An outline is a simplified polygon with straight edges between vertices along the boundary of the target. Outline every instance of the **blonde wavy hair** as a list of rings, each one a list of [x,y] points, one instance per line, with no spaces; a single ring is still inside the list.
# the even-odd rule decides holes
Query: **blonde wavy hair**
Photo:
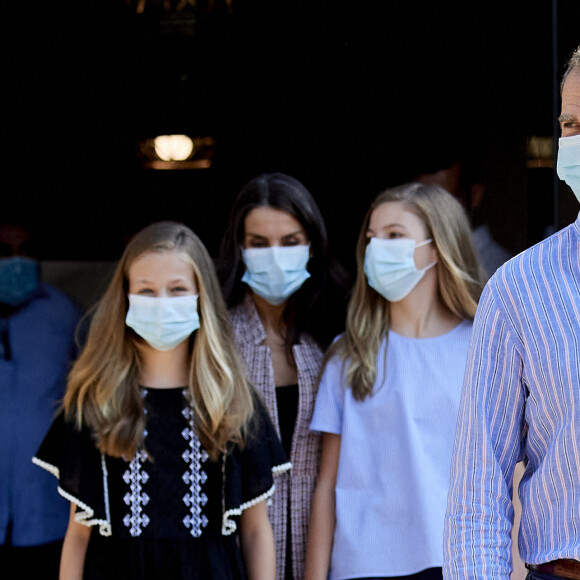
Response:
[[[330,347],[325,356],[325,361],[336,355],[342,359],[347,383],[351,387],[355,400],[363,400],[372,394],[377,372],[376,360],[382,339],[387,335],[390,326],[389,303],[386,299],[369,286],[364,270],[365,251],[368,243],[367,234],[371,215],[378,206],[388,202],[402,202],[407,210],[418,216],[424,224],[438,255],[437,270],[439,300],[445,307],[459,318],[473,320],[486,277],[477,256],[468,219],[461,205],[453,196],[440,186],[433,184],[408,183],[387,190],[378,195],[372,203],[364,219],[356,246],[357,276],[347,311],[346,332]]]
[[[138,380],[142,363],[138,344],[143,340],[125,324],[128,302],[128,272],[135,260],[149,252],[178,250],[191,264],[199,293],[200,327],[191,339],[191,357],[188,388],[198,437],[213,460],[226,451],[229,441],[244,445],[249,421],[253,411],[253,399],[234,345],[225,304],[211,258],[199,238],[187,226],[174,222],[159,222],[150,225],[135,235],[127,245],[105,294],[95,307],[84,349],[70,372],[63,404],[66,418],[75,421],[79,428],[85,425],[92,429],[99,450],[111,456],[130,458],[144,445],[144,408]]]

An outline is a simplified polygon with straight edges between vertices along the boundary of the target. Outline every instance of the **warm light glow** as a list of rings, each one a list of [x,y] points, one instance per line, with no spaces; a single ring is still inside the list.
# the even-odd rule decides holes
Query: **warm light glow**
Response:
[[[554,158],[553,154],[554,140],[553,136],[530,136],[527,141],[527,168],[554,168]]]
[[[188,159],[191,155],[194,148],[194,144],[192,139],[185,135],[163,135],[155,138],[154,141],[154,148],[156,153],[159,158],[165,161],[182,161]]]

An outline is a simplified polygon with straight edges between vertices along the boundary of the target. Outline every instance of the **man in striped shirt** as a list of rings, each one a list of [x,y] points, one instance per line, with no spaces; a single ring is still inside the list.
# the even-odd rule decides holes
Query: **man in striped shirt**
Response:
[[[445,551],[444,575],[445,579],[488,578],[508,580],[511,572],[511,531],[514,514],[511,498],[512,479],[516,462],[524,460],[526,467],[519,489],[522,511],[519,539],[520,554],[530,570],[528,578],[580,578],[580,216],[574,223],[512,259],[497,271],[486,286],[480,302],[473,331],[457,428],[445,529]],[[571,57],[562,85],[561,138],[559,142],[558,171],[580,201],[580,46]]]

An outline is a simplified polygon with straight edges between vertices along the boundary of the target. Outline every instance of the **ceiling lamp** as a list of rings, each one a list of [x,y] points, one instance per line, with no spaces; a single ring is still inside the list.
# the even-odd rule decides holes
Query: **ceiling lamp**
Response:
[[[184,161],[190,157],[194,148],[194,144],[191,138],[186,135],[178,135],[162,135],[154,138],[154,148],[157,155],[162,161]]]
[[[192,137],[182,134],[162,135],[141,141],[138,148],[140,160],[144,168],[151,169],[171,170],[176,169],[206,169],[211,167],[216,145],[214,138],[210,137]]]

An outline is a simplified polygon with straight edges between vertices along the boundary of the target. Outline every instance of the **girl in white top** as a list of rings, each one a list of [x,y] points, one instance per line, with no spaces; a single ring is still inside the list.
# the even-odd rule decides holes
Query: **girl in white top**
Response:
[[[310,429],[323,432],[321,470],[316,487],[307,547],[306,580],[333,580],[403,576],[425,579],[441,578],[443,526],[453,439],[471,326],[484,281],[474,248],[468,220],[460,204],[440,186],[410,183],[385,191],[376,198],[365,217],[357,245],[357,277],[347,316],[346,330],[329,349]]]

